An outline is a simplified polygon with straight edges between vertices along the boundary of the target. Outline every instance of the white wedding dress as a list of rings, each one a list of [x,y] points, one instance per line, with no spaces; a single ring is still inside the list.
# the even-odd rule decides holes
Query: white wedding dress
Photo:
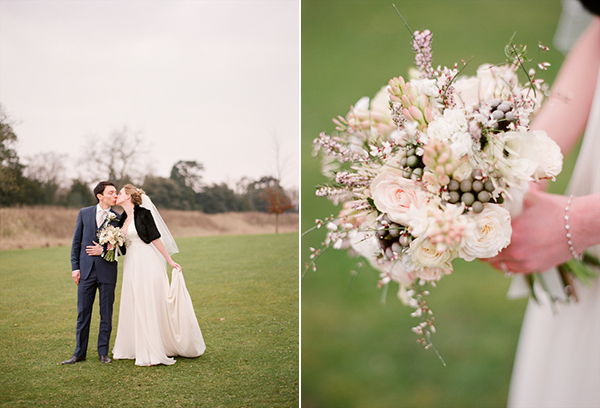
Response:
[[[540,304],[530,300],[523,323],[509,393],[508,406],[512,408],[526,408],[556,407],[564,408],[587,407],[600,407],[600,283],[597,278],[591,288],[575,282],[579,303],[557,304],[554,314],[548,298],[542,293],[538,296]],[[566,193],[579,196],[600,192],[600,70],[594,98],[584,137],[576,165]],[[596,256],[600,256],[600,245],[586,250]]]
[[[122,290],[117,331],[113,354],[113,359],[135,359],[135,365],[142,366],[161,364],[170,365],[177,361],[172,356],[199,357],[205,350],[205,345],[182,273],[176,270],[172,271],[172,281],[169,286],[165,260],[153,245],[144,243],[137,234],[135,223],[131,222],[127,231],[127,250],[124,260]]]

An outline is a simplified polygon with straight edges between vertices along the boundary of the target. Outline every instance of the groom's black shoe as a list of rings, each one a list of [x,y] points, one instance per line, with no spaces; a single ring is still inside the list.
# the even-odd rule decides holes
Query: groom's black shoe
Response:
[[[79,358],[75,356],[73,356],[68,360],[63,361],[60,363],[64,365],[67,364],[73,364],[80,361],[84,361],[85,360],[85,356],[84,358]]]
[[[111,359],[107,356],[100,356],[100,360],[101,362],[106,364],[111,363]]]

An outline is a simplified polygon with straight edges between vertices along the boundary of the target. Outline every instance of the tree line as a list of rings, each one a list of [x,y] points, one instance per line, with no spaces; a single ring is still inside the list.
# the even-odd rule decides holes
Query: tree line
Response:
[[[93,185],[100,180],[110,180],[119,188],[125,184],[130,183],[142,188],[152,199],[157,207],[171,209],[200,211],[208,213],[256,211],[278,214],[288,211],[298,211],[297,192],[287,191],[281,186],[278,178],[268,175],[256,180],[244,178],[237,182],[234,189],[225,183],[205,184],[202,179],[204,168],[200,162],[180,160],[174,164],[169,177],[160,177],[141,173],[139,159],[144,156],[142,138],[125,127],[115,130],[100,146],[90,139],[89,155],[80,162],[82,171],[77,178],[71,179],[66,184],[63,176],[65,156],[54,152],[41,153],[23,162],[19,157],[14,147],[18,139],[13,129],[13,123],[0,104],[0,206],[39,205],[51,205],[80,208],[97,203],[92,191]]]

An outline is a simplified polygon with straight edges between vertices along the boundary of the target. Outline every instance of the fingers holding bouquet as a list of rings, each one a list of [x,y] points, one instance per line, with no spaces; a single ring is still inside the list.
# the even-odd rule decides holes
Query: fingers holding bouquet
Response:
[[[522,212],[511,220],[512,231],[511,242],[509,246],[501,251],[497,256],[483,260],[497,269],[505,272],[526,273],[543,272],[554,266],[566,261],[573,257],[569,249],[565,219],[565,209],[569,198],[564,196],[546,193],[537,188],[532,188],[525,199]]]

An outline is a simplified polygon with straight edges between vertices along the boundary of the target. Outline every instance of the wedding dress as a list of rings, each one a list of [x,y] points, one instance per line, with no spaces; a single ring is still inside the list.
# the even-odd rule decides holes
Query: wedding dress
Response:
[[[510,387],[508,406],[513,408],[550,407],[600,407],[600,282],[596,278],[591,288],[575,282],[576,290],[579,299],[577,303],[557,304],[554,313],[547,296],[540,292],[538,297],[540,304],[530,300],[523,323]],[[573,174],[567,190],[567,195],[580,196],[600,192],[600,70],[595,94],[581,148]],[[600,256],[600,244],[586,250],[596,256]]]
[[[172,270],[172,280],[169,286],[165,260],[154,245],[144,243],[140,238],[135,227],[135,222],[131,222],[126,232],[127,242],[127,251],[124,258],[123,279],[117,333],[113,353],[113,359],[135,359],[135,365],[142,366],[161,364],[170,365],[177,361],[172,356],[197,357],[204,353],[205,345],[182,273],[176,270]]]

